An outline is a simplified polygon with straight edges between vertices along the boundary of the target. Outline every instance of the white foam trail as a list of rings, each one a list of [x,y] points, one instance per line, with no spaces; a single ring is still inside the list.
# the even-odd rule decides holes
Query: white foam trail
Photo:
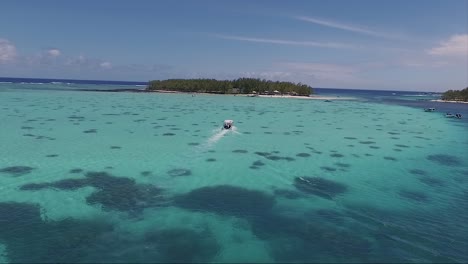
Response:
[[[222,129],[213,135],[207,140],[206,144],[207,146],[211,146],[218,142],[221,138],[229,132],[230,131],[226,129]]]
[[[215,144],[225,136],[226,134],[231,133],[240,134],[235,126],[231,126],[233,127],[230,129],[222,129],[221,127],[221,130],[217,129],[214,129],[213,132],[214,133],[211,137],[207,139],[205,143],[199,146],[200,148],[198,149],[203,150],[205,150],[212,147]]]

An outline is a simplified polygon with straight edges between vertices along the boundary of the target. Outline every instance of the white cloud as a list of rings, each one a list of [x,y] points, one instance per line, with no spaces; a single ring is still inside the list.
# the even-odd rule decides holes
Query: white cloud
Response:
[[[53,57],[57,57],[61,55],[61,51],[58,49],[50,49],[46,51],[46,54],[49,56]]]
[[[442,56],[459,56],[463,58],[468,59],[468,34],[457,34],[450,37],[449,40],[443,41],[436,47],[433,47],[426,52],[431,55]]]
[[[218,35],[214,35],[219,38],[233,40],[251,42],[261,43],[276,44],[283,45],[306,46],[318,47],[333,48],[351,48],[352,46],[348,44],[328,42],[303,41],[288,40],[278,39],[271,39],[251,37],[238,36]]]
[[[0,63],[5,63],[14,60],[16,56],[16,48],[12,43],[5,39],[1,39],[0,37]]]
[[[332,28],[340,29],[343,30],[376,37],[392,38],[396,38],[397,36],[388,33],[375,31],[361,26],[359,26],[348,24],[341,23],[333,21],[320,19],[318,18],[303,16],[296,16],[295,19],[320,25]]]
[[[104,69],[108,69],[112,68],[112,64],[111,63],[106,61],[107,62],[101,62],[99,65],[100,67]]]

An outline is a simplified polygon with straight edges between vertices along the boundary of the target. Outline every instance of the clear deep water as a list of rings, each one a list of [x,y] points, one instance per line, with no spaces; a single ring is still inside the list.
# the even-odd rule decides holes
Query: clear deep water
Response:
[[[34,89],[34,85],[0,84],[0,262],[351,262],[468,262],[468,114],[463,120],[445,119],[442,112],[425,113],[422,109],[427,102],[408,101],[399,105],[391,100],[370,100],[368,96],[357,100],[325,102],[321,100],[281,99],[210,95],[115,93]],[[232,131],[220,130],[223,119],[234,119],[236,128]],[[457,110],[466,113],[468,105],[457,105]]]

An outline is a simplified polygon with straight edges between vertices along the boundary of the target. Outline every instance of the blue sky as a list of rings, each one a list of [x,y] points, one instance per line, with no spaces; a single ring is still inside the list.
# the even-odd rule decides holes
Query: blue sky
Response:
[[[204,78],[231,79],[241,77],[253,77],[306,83],[313,87],[439,91],[465,88],[468,84],[468,0],[355,1],[320,1],[272,1],[268,0],[194,1],[120,1],[116,0],[42,1],[5,0],[0,2],[0,76],[145,81],[153,79],[182,78]]]

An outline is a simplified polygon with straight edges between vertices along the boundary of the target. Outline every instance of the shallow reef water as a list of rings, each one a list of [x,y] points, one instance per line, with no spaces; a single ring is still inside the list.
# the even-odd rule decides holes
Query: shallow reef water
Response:
[[[243,97],[239,96],[144,93],[108,93],[68,90],[66,85],[54,84],[62,90],[35,90],[25,84],[0,84],[0,120],[2,124],[0,167],[0,260],[12,263],[115,263],[262,262],[297,263],[354,262],[379,263],[464,263],[468,262],[468,153],[468,122],[464,120],[449,120],[440,112],[429,113],[422,111],[428,101],[375,101],[362,98],[332,101]],[[224,119],[234,119],[235,129],[225,131],[220,128]],[[97,87],[82,85],[89,89]]]

